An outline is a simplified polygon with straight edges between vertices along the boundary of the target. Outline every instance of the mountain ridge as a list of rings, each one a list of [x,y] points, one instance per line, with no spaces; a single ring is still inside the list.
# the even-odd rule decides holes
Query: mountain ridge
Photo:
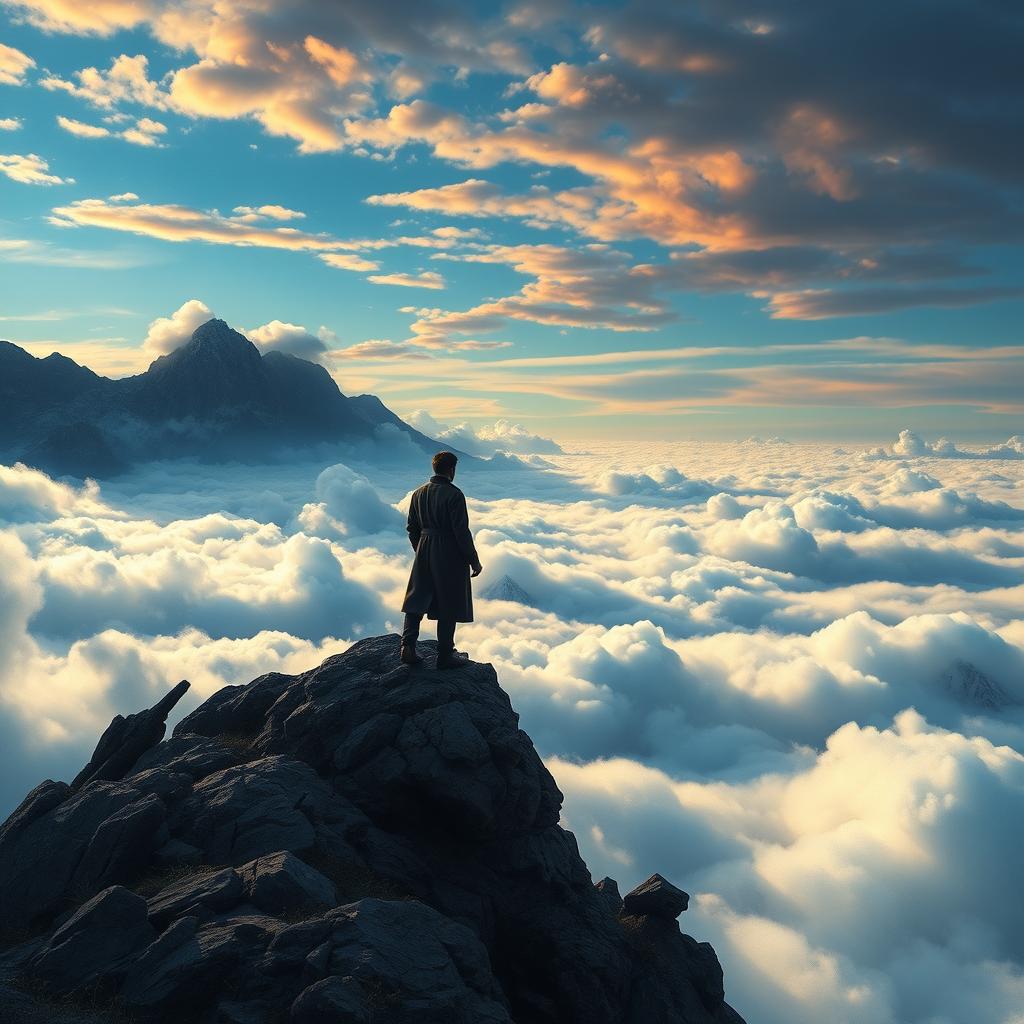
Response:
[[[106,378],[57,352],[40,359],[9,342],[0,342],[0,455],[60,475],[107,477],[148,458],[196,456],[209,460],[259,460],[275,447],[337,443],[395,445],[404,433],[407,442],[427,454],[442,446],[403,421],[374,396],[346,397],[324,366],[276,350],[264,353],[224,321],[213,317],[197,328],[188,341],[170,353],[157,357],[143,373],[119,379]]]

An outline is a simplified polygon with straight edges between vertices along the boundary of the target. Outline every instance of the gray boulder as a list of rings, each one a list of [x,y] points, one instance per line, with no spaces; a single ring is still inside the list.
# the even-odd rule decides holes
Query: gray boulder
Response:
[[[302,992],[292,1007],[292,1020],[313,1022],[328,1019],[326,1013],[353,1013],[353,1020],[394,1021],[446,1021],[455,1024],[507,1024],[511,1021],[502,993],[491,972],[487,951],[472,931],[453,922],[418,901],[388,901],[366,899],[330,912],[317,921],[290,929],[273,942],[268,955],[273,958],[276,946],[289,947],[292,959],[297,949],[311,948],[304,962],[306,969],[326,975]]]
[[[202,850],[208,863],[240,864],[259,856],[282,850],[303,851],[311,849],[315,841],[314,819],[323,814],[332,797],[331,787],[306,764],[279,755],[218,771],[199,782],[181,807],[176,817],[180,838]]]
[[[655,874],[635,888],[624,897],[622,912],[627,915],[638,916],[650,915],[673,921],[688,908],[689,895],[668,881],[659,874]]]
[[[180,917],[208,918],[219,912],[228,910],[238,905],[245,895],[244,885],[237,872],[230,867],[218,870],[197,871],[176,879],[147,902],[149,919],[157,926],[163,928]]]
[[[29,962],[27,971],[42,982],[50,993],[62,995],[84,990],[124,972],[145,947],[155,940],[156,934],[147,919],[146,901],[119,885],[104,890],[85,903],[63,924],[57,929]]]
[[[237,872],[248,900],[260,909],[272,914],[295,913],[333,908],[337,903],[336,887],[325,876],[286,850],[262,857],[238,868]]]
[[[125,1005],[144,1016],[159,1019],[180,1019],[179,1014],[197,1008],[214,1006],[243,966],[258,959],[282,926],[278,920],[257,915],[238,915],[201,925],[197,918],[192,916],[180,918],[143,952],[129,970],[119,994]]]
[[[0,834],[0,918],[9,928],[26,927],[52,916],[75,896],[79,902],[114,884],[128,883],[149,864],[153,851],[166,840],[161,831],[165,823],[166,809],[159,797],[141,791],[129,783],[94,783],[54,805],[52,800],[62,792],[53,786],[37,794],[30,808],[23,803]]]

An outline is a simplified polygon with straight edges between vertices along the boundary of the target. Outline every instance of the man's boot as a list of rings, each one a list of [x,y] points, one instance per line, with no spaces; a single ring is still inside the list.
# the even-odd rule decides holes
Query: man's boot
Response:
[[[400,655],[401,662],[407,665],[415,665],[421,663],[423,659],[415,653],[415,645],[410,646],[406,645],[402,645]]]
[[[455,651],[439,653],[437,658],[436,665],[437,669],[452,669],[464,666],[469,662],[468,656],[461,652]]]

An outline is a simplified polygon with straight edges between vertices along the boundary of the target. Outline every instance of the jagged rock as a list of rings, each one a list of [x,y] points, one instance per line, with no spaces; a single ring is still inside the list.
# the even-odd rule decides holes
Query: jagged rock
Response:
[[[247,759],[244,752],[232,746],[198,735],[173,736],[142,756],[130,771],[134,775],[159,766],[170,772],[188,775],[194,782],[205,778],[217,771],[233,766]]]
[[[294,677],[276,673],[268,673],[245,685],[225,686],[212,695],[206,702],[180,721],[173,732],[174,737],[189,740],[193,736],[213,737],[226,734],[241,735],[252,735],[260,731],[270,708],[287,688],[294,682]]]
[[[120,886],[114,886],[104,890],[85,903],[62,925],[57,929],[29,963],[29,973],[44,982],[48,990],[55,994],[62,995],[87,988],[124,970],[157,935],[147,920],[146,903],[142,898]]]
[[[623,901],[619,891],[617,882],[613,879],[607,876],[595,884],[595,888],[609,908],[614,916],[618,916],[623,906]]]
[[[637,1022],[681,1020],[723,1024],[742,1024],[742,1018],[724,1002],[723,971],[713,948],[707,943],[699,943],[691,937],[681,933],[675,920],[652,916],[624,917],[624,925],[634,951],[628,1020]]]
[[[239,868],[236,873],[242,882],[246,896],[256,906],[269,913],[281,913],[330,908],[338,904],[335,886],[318,871],[310,867],[289,852],[278,852],[255,860]]]
[[[20,835],[32,822],[63,803],[71,793],[70,787],[66,783],[46,780],[32,790],[0,828],[0,845],[5,837]]]
[[[177,880],[162,890],[148,901],[148,912],[150,920],[160,927],[164,927],[176,919],[184,916],[207,917],[217,912],[230,909],[240,903],[244,895],[245,889],[241,878],[231,867],[223,869],[196,873]]]
[[[49,804],[61,790],[51,788],[36,796],[30,809],[24,802],[0,832],[0,919],[10,928],[25,927],[51,916],[72,898],[87,899],[109,885],[130,882],[150,861],[152,854],[167,839],[161,836],[167,810],[159,797],[141,791],[129,783],[105,783],[97,782],[41,813],[29,813]]]
[[[183,679],[150,709],[124,717],[117,715],[102,735],[89,762],[70,785],[74,792],[93,780],[117,781],[121,779],[143,754],[158,743],[164,736],[167,716],[191,685]]]
[[[81,891],[93,892],[112,882],[133,878],[148,861],[157,844],[166,814],[166,807],[156,795],[149,794],[110,815],[97,828],[88,844],[72,878],[73,885]]]
[[[316,952],[319,969],[338,981],[302,992],[293,1009],[293,1020],[313,1022],[331,1018],[317,1015],[328,1011],[353,1013],[356,1019],[371,1019],[368,1005],[372,998],[385,1005],[371,1016],[373,1020],[441,1022],[456,1024],[507,1024],[511,1021],[500,989],[492,976],[486,949],[469,929],[454,923],[418,901],[397,902],[368,899],[332,911],[319,920],[291,928],[271,945],[271,958],[276,945],[289,946],[294,957],[296,947]]]
[[[623,898],[622,912],[627,915],[636,916],[650,915],[673,921],[688,908],[689,895],[668,881],[659,874],[655,874],[635,888]]]
[[[119,994],[127,1006],[147,1015],[175,1019],[177,1014],[191,1008],[215,1005],[229,978],[237,973],[240,965],[258,959],[283,925],[272,918],[255,915],[242,915],[214,921],[203,926],[192,916],[180,918],[143,952],[128,972]]]
[[[36,788],[0,829],[0,915],[13,928],[38,927],[40,937],[7,964],[24,973],[30,957],[64,948],[61,915],[113,885],[139,889],[127,917],[153,932],[137,938],[128,962],[98,941],[95,974],[139,1024],[266,1024],[270,1021],[373,1020],[374,1024],[529,1021],[538,1024],[735,1024],[740,1018],[724,1003],[720,965],[711,948],[681,934],[675,921],[688,897],[657,875],[621,900],[611,878],[594,885],[572,834],[558,825],[562,797],[489,666],[470,662],[444,675],[400,664],[398,636],[369,638],[297,677],[273,674],[221,691],[181,722],[172,736],[137,757],[118,782],[93,778],[76,792],[53,781]],[[99,911],[83,907],[72,919],[84,930]]]
[[[199,782],[181,808],[178,818],[181,838],[203,850],[208,863],[238,864],[278,850],[306,851],[313,847],[315,839],[313,817],[323,812],[332,798],[331,788],[308,765],[276,755],[217,772]]]

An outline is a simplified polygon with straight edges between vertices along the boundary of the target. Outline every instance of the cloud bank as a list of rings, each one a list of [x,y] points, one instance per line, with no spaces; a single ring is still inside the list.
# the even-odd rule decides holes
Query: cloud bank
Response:
[[[501,421],[488,428],[447,427],[488,451],[519,449],[521,461],[461,468],[488,585],[508,574],[521,590],[514,600],[477,598],[477,622],[461,628],[459,645],[493,665],[566,794],[565,816],[596,876],[609,873],[627,886],[660,869],[695,894],[685,928],[716,943],[735,1005],[768,1024],[821,1021],[1010,1024],[1021,1003],[1024,933],[1014,902],[1013,854],[1024,835],[1024,461],[1006,456],[1013,443],[982,449],[902,437],[882,460],[817,444],[588,445],[587,453],[570,453]],[[410,559],[402,509],[415,479],[369,454],[343,462],[298,461],[262,469],[255,487],[252,468],[159,462],[107,485],[72,487],[21,466],[0,468],[0,644],[0,732],[6,768],[0,794],[7,809],[42,776],[72,776],[111,715],[148,705],[182,676],[193,681],[188,708],[223,684],[308,667],[362,635],[396,628]]]

